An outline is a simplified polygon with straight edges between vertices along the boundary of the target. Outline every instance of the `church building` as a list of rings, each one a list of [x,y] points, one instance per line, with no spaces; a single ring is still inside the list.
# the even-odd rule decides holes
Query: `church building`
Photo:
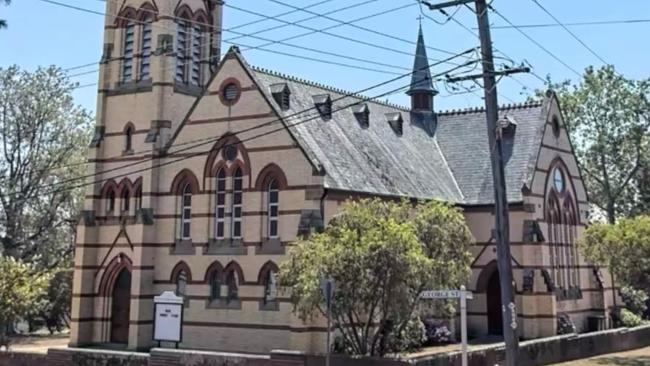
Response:
[[[474,237],[472,275],[467,287],[476,294],[468,306],[469,335],[478,337],[503,332],[495,243],[492,237],[494,202],[485,110],[480,108],[439,112],[434,109],[435,94],[422,30],[418,36],[413,73],[404,78],[402,85],[410,84],[411,107],[403,107],[358,94],[249,65],[237,46],[221,53],[222,0],[123,0],[106,2],[105,34],[98,88],[96,130],[88,151],[90,181],[77,234],[72,307],[71,346],[120,346],[136,351],[153,347],[153,297],[172,290],[185,298],[181,348],[261,353],[276,349],[323,352],[326,327],[321,321],[305,322],[293,314],[289,296],[276,290],[275,275],[293,241],[324,228],[345,200],[369,197],[441,200],[461,208]],[[571,321],[579,331],[587,331],[599,317],[607,317],[615,301],[610,275],[586,262],[575,245],[587,225],[588,198],[556,96],[550,91],[543,100],[500,107],[498,133],[503,142],[510,218],[510,236],[520,336],[525,339],[556,335],[560,323]]]

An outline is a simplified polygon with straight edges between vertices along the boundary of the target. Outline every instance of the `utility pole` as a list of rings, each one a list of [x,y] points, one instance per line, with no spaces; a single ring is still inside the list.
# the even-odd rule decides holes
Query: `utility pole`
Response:
[[[499,130],[499,109],[497,97],[497,87],[496,76],[500,76],[523,72],[530,72],[528,68],[514,68],[502,71],[495,71],[494,65],[492,44],[488,16],[488,6],[485,0],[457,0],[434,5],[421,0],[423,4],[427,5],[431,10],[438,10],[445,13],[443,9],[447,7],[475,3],[475,10],[477,17],[481,47],[482,74],[447,79],[452,82],[482,78],[483,82],[489,145],[493,177],[495,209],[495,228],[493,236],[497,243],[498,270],[500,279],[502,312],[503,316],[503,330],[506,349],[506,366],[517,366],[519,351],[517,313],[514,295],[514,287],[509,240],[509,218],[504,169],[503,148]]]

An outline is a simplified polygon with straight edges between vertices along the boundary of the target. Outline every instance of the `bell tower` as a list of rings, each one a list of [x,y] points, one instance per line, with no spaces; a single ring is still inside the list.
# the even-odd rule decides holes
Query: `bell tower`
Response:
[[[156,249],[146,245],[158,239],[153,213],[160,212],[156,194],[161,180],[157,157],[207,84],[220,60],[221,45],[222,0],[121,0],[106,2],[103,54],[100,62],[96,114],[96,128],[88,153],[88,183],[84,208],[77,230],[70,344],[74,346],[105,343],[118,340],[132,350],[148,349],[151,345],[152,324],[145,322],[135,324],[130,319],[150,319]],[[115,276],[127,270],[129,275],[120,288],[123,291],[122,318],[111,304],[115,288]]]

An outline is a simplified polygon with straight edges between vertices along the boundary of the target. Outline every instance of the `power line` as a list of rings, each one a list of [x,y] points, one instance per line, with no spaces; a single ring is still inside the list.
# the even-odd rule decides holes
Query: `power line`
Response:
[[[336,22],[343,25],[347,25],[354,28],[395,40],[412,45],[416,45],[416,43],[412,41],[372,29],[361,26],[343,21],[326,15],[316,13],[305,9],[301,9],[295,6],[279,0],[269,0],[269,1],[297,10],[312,14],[322,18]],[[454,54],[454,52],[449,51],[442,49],[428,46],[425,48],[448,54]]]
[[[530,0],[533,2],[548,15],[559,25],[576,40],[592,54],[601,61],[604,65],[610,64],[606,60],[597,53],[583,41],[580,38],[561,22],[548,10],[536,0]]]
[[[272,30],[288,27],[290,25],[284,24],[279,26],[275,26],[257,31],[250,34],[246,34],[222,40],[222,42],[233,44],[232,41],[254,35],[260,34]],[[367,0],[362,2],[353,4],[342,8],[335,9],[324,14],[331,14],[365,5],[369,3],[375,2],[379,0]],[[223,32],[230,31],[269,20],[273,20],[270,18],[264,18],[253,21],[237,25],[223,30]],[[298,12],[296,10],[274,15],[273,18],[274,18]],[[308,8],[329,2],[334,0],[326,0],[304,7]],[[293,22],[292,23],[299,23],[316,18],[318,17],[309,17]],[[205,23],[184,19],[182,20],[191,24],[197,23],[201,26]],[[89,66],[94,64],[87,64],[66,69],[65,71]],[[120,59],[122,57],[115,57],[106,61],[111,61],[116,59]],[[103,2],[115,1],[116,0],[97,0]],[[172,19],[176,20],[181,19],[173,15]],[[201,44],[203,46],[211,42],[209,41]],[[167,30],[173,31],[175,30],[164,27]],[[142,10],[155,13],[147,9]],[[120,15],[116,14],[112,15],[117,17]]]
[[[562,25],[555,23],[528,24],[510,25],[498,25],[492,26],[492,29],[504,29],[523,28],[521,29],[530,28],[548,28],[561,26],[565,26],[569,27],[574,26],[576,27],[581,26],[611,25],[629,24],[650,23],[650,19],[631,19],[629,20],[621,20],[599,21],[571,22],[566,22]]]
[[[581,78],[582,74],[577,71],[563,60],[550,51],[536,40],[521,29],[517,27],[507,18],[503,15],[495,8],[491,5],[488,5],[489,10],[490,9],[501,18],[513,27],[520,33],[541,49],[546,53],[564,66],[576,75]]]
[[[358,94],[384,86],[411,75],[420,70],[415,70],[411,72],[371,86],[356,92],[346,94],[332,100],[333,102],[347,98],[358,98],[357,100],[341,107],[333,109],[332,114],[337,112],[366,101],[375,100],[396,93],[409,87],[410,83],[404,86],[385,92],[373,97],[365,97]],[[199,152],[191,153],[180,158],[155,165],[105,178],[65,188],[66,190],[84,187],[90,185],[101,183],[109,180],[128,176],[132,174],[142,172],[159,167],[172,164],[198,156],[206,154],[205,150]],[[162,156],[151,156],[150,158],[141,160],[118,167],[98,172],[84,176],[65,180],[52,184],[40,187],[45,188],[59,186],[63,184],[94,177],[115,171],[122,170]],[[313,120],[321,118],[320,113],[306,119],[292,124],[288,123],[276,129],[264,132],[245,139],[240,140],[238,143],[242,143],[266,136]],[[236,135],[269,126],[277,122],[281,122],[312,110],[317,110],[316,106],[255,126],[238,131],[233,134]],[[219,137],[211,137],[197,144],[168,153],[166,154],[171,155],[186,151],[212,143],[215,144],[225,136]],[[437,78],[459,68],[458,66],[442,73],[436,74],[432,77]],[[452,57],[457,57],[470,51],[466,51]],[[52,193],[57,191],[54,190],[40,194]],[[431,64],[426,67],[428,68],[435,66]]]

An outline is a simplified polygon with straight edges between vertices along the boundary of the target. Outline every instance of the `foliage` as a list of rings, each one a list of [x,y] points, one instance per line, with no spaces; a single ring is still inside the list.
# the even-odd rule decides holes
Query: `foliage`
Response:
[[[400,351],[402,347],[410,348],[423,339],[413,321],[420,291],[427,288],[456,288],[468,280],[471,255],[468,249],[472,239],[461,212],[445,204],[432,202],[413,205],[408,202],[389,202],[376,199],[346,203],[324,232],[294,244],[289,254],[289,259],[281,265],[279,284],[291,292],[295,312],[305,319],[325,314],[319,279],[326,275],[334,280],[336,289],[332,309],[333,324],[340,336],[345,352],[362,355],[383,355],[388,352]]]
[[[68,327],[71,313],[72,282],[73,278],[73,270],[62,270],[53,275],[49,282],[47,291],[43,293],[39,299],[29,312],[27,318],[28,318],[31,331],[35,331],[41,326],[45,326],[50,333],[59,332]]]
[[[428,319],[423,322],[425,327],[426,333],[426,344],[431,346],[436,345],[450,343],[452,340],[452,333],[448,328],[443,322],[432,319]]]
[[[32,265],[26,264],[13,258],[0,255],[0,344],[7,344],[6,338],[6,333],[7,325],[11,324],[19,317],[26,315],[32,306],[33,307],[47,287],[50,275],[40,272]]]
[[[557,331],[558,335],[568,334],[572,334],[577,333],[576,327],[575,326],[569,315],[565,313],[562,313],[558,315],[557,322]]]
[[[0,29],[8,27],[7,26],[7,24],[6,20],[2,19],[0,19]],[[0,3],[4,3],[5,5],[9,5],[11,2],[11,0],[0,0]]]
[[[87,145],[92,121],[87,112],[74,104],[71,93],[75,85],[68,81],[62,70],[54,67],[38,69],[34,72],[21,71],[15,66],[0,70],[0,182],[0,253],[25,261],[36,263],[40,268],[53,268],[70,264],[71,258],[74,226],[83,197],[83,190],[78,188],[84,182],[78,179],[85,173],[85,159],[83,147]]]
[[[639,216],[632,219],[621,219],[616,225],[604,224],[596,224],[588,227],[583,238],[580,242],[581,249],[587,259],[594,263],[605,266],[614,274],[617,281],[623,286],[629,286],[635,289],[644,291],[646,294],[650,294],[650,216]]]
[[[625,304],[626,308],[634,314],[642,317],[646,315],[647,309],[647,304],[649,297],[647,293],[641,290],[638,290],[628,286],[623,286],[620,290],[621,297]]]
[[[621,309],[619,317],[620,317],[620,322],[622,326],[627,327],[635,327],[643,324],[644,322],[642,318],[628,309],[622,308],[624,309]]]
[[[643,163],[650,153],[650,80],[638,81],[624,78],[611,66],[606,66],[596,70],[592,67],[587,68],[580,84],[572,86],[569,80],[559,83],[551,84],[561,103],[567,129],[574,144],[574,148],[590,197],[590,201],[605,212],[609,223],[614,223],[617,217],[626,217],[631,215],[639,201],[638,180]],[[537,91],[538,97],[543,92]]]
[[[387,343],[386,352],[396,353],[416,350],[422,346],[427,340],[426,328],[421,320],[418,316],[412,316],[410,320],[406,324],[406,325],[397,332],[391,332],[388,338]]]

